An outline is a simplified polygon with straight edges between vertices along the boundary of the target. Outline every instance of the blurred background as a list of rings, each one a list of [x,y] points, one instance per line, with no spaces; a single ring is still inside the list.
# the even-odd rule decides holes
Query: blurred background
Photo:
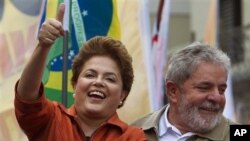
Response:
[[[250,98],[249,94],[250,88],[250,0],[116,0],[102,0],[102,2],[95,0],[88,2],[83,0],[79,0],[78,4],[84,24],[86,39],[98,34],[103,35],[114,36],[122,40],[133,57],[133,63],[135,71],[135,80],[130,94],[124,106],[118,111],[121,118],[128,123],[148,113],[156,110],[167,103],[163,86],[167,60],[171,53],[195,41],[199,41],[207,43],[214,47],[220,48],[230,56],[232,63],[232,69],[229,76],[228,84],[228,88],[226,92],[227,103],[225,108],[224,115],[234,121],[244,124],[250,124]],[[42,21],[46,18],[55,16],[57,5],[63,0],[0,0],[0,141],[27,141],[26,137],[18,126],[14,112],[14,91],[15,83],[19,78],[23,68],[33,51],[36,43],[37,32]],[[92,16],[97,16],[91,13],[95,13],[105,16],[100,19],[100,23],[110,17],[110,23],[113,23],[114,16],[118,16],[119,26],[116,30],[110,31],[113,24],[108,24],[107,32],[101,33],[87,33],[89,29],[97,29],[101,26],[95,26]],[[62,83],[54,77],[49,79],[47,87],[53,86],[47,90],[55,90],[59,92],[61,87],[56,85]],[[69,85],[68,100],[67,108],[72,105],[72,89]],[[96,6],[104,2],[108,3],[107,9],[103,9],[102,13]],[[49,98],[61,102],[61,94],[54,96],[48,95]],[[70,26],[76,30],[73,23],[76,21],[72,15]],[[103,15],[107,11],[112,11],[107,15]],[[74,38],[70,47],[74,47]],[[72,34],[77,37],[77,33],[72,31]],[[91,4],[93,9],[87,7]],[[50,76],[52,76],[53,69]]]

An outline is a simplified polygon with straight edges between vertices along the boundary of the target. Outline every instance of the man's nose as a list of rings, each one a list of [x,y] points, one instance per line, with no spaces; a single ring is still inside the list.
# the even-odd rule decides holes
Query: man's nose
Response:
[[[213,92],[211,92],[208,96],[208,100],[211,101],[218,103],[221,99],[221,95],[222,96],[220,93],[218,89],[214,89]]]

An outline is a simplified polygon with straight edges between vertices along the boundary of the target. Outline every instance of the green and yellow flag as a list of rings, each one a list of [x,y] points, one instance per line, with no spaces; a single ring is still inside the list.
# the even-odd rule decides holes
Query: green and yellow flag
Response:
[[[120,27],[118,19],[117,12],[116,0],[70,0],[70,6],[69,10],[70,14],[69,23],[69,37],[68,60],[68,96],[67,102],[69,107],[73,102],[73,98],[72,96],[73,90],[70,83],[70,80],[72,76],[71,69],[72,60],[77,53],[78,53],[79,49],[85,41],[97,35],[106,36],[110,36],[117,39],[120,39]],[[46,96],[50,99],[56,101],[61,102],[62,90],[62,81],[63,59],[62,55],[63,45],[63,39],[59,37],[56,41],[50,51],[47,61],[46,69],[43,78],[43,82],[45,85]],[[41,23],[47,18],[55,18],[59,4],[64,0],[47,0],[45,5],[45,9],[44,14],[42,18]]]

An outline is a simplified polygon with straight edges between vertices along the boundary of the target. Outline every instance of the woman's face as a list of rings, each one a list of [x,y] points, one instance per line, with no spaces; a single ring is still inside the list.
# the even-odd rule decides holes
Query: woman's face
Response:
[[[118,106],[122,100],[126,97],[127,93],[123,89],[123,85],[121,76],[119,68],[114,60],[107,56],[94,56],[88,60],[83,67],[77,82],[74,86],[75,100],[75,105],[78,116],[87,116],[93,118],[108,118],[115,113]]]

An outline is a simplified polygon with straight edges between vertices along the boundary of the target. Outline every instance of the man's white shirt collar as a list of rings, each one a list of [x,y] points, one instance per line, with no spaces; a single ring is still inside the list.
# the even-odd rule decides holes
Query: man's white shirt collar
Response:
[[[165,140],[174,141],[185,141],[191,136],[195,134],[191,132],[184,133],[186,134],[181,134],[181,132],[174,126],[169,122],[167,115],[169,108],[169,104],[166,108],[165,112],[162,114],[159,122],[159,126],[157,127],[159,127],[158,131],[159,135],[159,141],[167,141]]]

